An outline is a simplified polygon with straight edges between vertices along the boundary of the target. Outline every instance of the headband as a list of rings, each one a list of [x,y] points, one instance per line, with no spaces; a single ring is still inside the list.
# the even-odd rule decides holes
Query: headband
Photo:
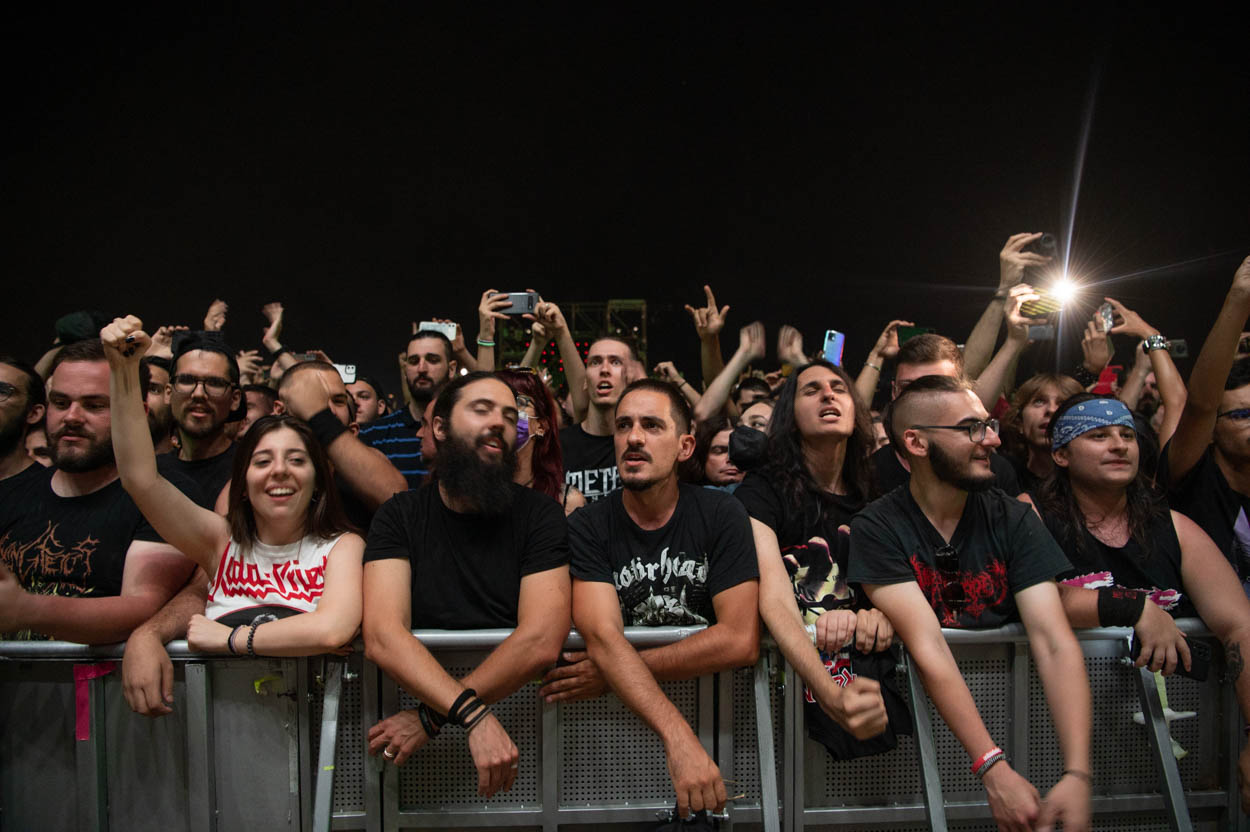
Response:
[[[1135,430],[1136,427],[1129,409],[1117,399],[1100,398],[1082,402],[1066,410],[1052,426],[1052,449],[1058,449],[1065,446],[1078,436],[1095,429],[1113,426],[1125,426]]]

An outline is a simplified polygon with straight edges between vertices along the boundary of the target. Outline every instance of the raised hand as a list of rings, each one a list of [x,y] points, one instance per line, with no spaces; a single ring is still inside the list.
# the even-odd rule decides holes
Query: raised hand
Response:
[[[236,359],[239,366],[240,376],[240,383],[245,384],[249,383],[261,372],[261,360],[258,350],[242,350],[237,353]]]
[[[501,293],[494,289],[488,289],[482,294],[478,309],[480,321],[507,320],[508,316],[499,310],[508,308],[511,304],[506,293]]]
[[[1000,253],[1000,274],[999,291],[1006,290],[1019,283],[1023,280],[1025,269],[1030,266],[1035,267],[1048,264],[1052,258],[1032,252],[1022,251],[1023,247],[1041,238],[1044,233],[1036,232],[1034,233],[1020,233],[1010,236]]]
[[[1021,283],[1014,286],[1009,290],[1006,304],[1004,308],[1004,318],[1006,322],[1008,338],[1019,341],[1028,339],[1028,326],[1045,323],[1045,319],[1026,318],[1021,311],[1022,305],[1028,301],[1040,299],[1040,295],[1028,284]]]
[[[892,320],[882,331],[870,353],[879,359],[892,359],[897,356],[899,349],[898,326],[914,326],[914,322],[899,320]]]
[[[1101,329],[1100,325],[1091,320],[1087,324],[1081,345],[1084,356],[1083,364],[1087,370],[1096,374],[1101,372],[1109,363],[1113,354],[1113,346],[1110,339]]]
[[[161,326],[151,337],[151,344],[147,352],[148,356],[157,357],[172,358],[172,343],[175,333],[189,331],[188,326]]]
[[[262,333],[262,343],[264,347],[272,352],[281,348],[280,338],[284,320],[284,307],[279,301],[265,304],[262,308],[262,313],[269,323]]]
[[[432,320],[437,323],[453,324],[455,331],[455,335],[451,340],[453,355],[457,355],[466,351],[463,331],[459,324],[449,319],[441,318],[433,318]]]
[[[124,318],[117,318],[101,330],[100,335],[110,366],[121,368],[137,364],[146,353],[151,339],[142,329],[142,320],[130,314]]]
[[[530,320],[541,325],[550,338],[554,338],[567,328],[567,322],[558,305],[552,302],[540,301],[536,307],[534,314],[524,316]]]
[[[654,371],[659,377],[666,381],[676,384],[683,380],[683,376],[679,373],[672,361],[664,361],[655,366]]]
[[[696,330],[701,340],[714,337],[720,333],[724,326],[729,305],[718,308],[713,292],[709,285],[704,285],[706,300],[706,306],[697,309],[687,304],[685,308],[692,318],[695,324]]]
[[[739,350],[743,351],[747,358],[748,363],[764,357],[766,349],[765,330],[762,322],[756,321],[740,329],[740,337]]]
[[[221,331],[225,325],[228,308],[228,304],[224,301],[220,299],[215,299],[210,305],[205,315],[203,327],[204,331]]]
[[[1112,306],[1115,315],[1120,321],[1111,328],[1110,332],[1116,334],[1121,333],[1138,337],[1143,339],[1152,335],[1158,334],[1158,330],[1151,326],[1135,312],[1129,309],[1121,303],[1109,297],[1104,297],[1105,301]],[[1100,321],[1095,313],[1095,319]]]
[[[789,364],[795,367],[800,367],[808,362],[803,350],[803,336],[795,327],[788,325],[783,325],[779,331],[777,343],[777,357],[783,363]]]
[[[1235,273],[1230,293],[1235,293],[1244,296],[1250,295],[1250,255],[1243,260]]]

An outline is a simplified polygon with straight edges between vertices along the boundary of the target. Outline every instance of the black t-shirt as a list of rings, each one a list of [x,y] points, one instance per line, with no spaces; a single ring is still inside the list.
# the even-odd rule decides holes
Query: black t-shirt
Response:
[[[625,626],[678,626],[716,623],[712,599],[716,594],[759,576],[751,528],[745,510],[731,495],[683,483],[679,485],[678,502],[669,521],[658,530],[641,530],[628,515],[619,490],[597,503],[579,510],[568,519],[572,577],[587,581],[612,583],[617,591]]]
[[[902,464],[891,445],[886,445],[873,453],[874,484],[878,494],[887,494],[901,485],[906,485],[910,479],[910,473]],[[989,458],[991,470],[995,477],[994,486],[1013,496],[1018,495],[1021,491],[1015,470],[1010,462],[1000,454],[991,451]]]
[[[199,504],[212,510],[220,493],[231,479],[237,443],[231,443],[227,450],[215,456],[203,459],[185,461],[180,459],[176,450],[158,456],[158,467],[168,478],[167,471],[176,471],[197,484],[207,502]]]
[[[1245,582],[1250,576],[1250,525],[1246,521],[1250,514],[1250,498],[1235,491],[1228,483],[1214,457],[1214,446],[1209,446],[1192,470],[1179,481],[1172,481],[1169,462],[1170,442],[1161,452],[1157,472],[1157,482],[1166,489],[1171,507],[1189,517],[1208,534]]]
[[[1027,459],[1023,460],[1015,457],[1004,456],[1003,458],[1011,465],[1021,493],[1036,494],[1044,479],[1036,475],[1028,468]],[[990,458],[992,465],[994,457]]]
[[[849,522],[864,503],[850,496],[829,494],[824,496],[825,511],[822,519],[816,495],[806,495],[801,508],[795,509],[765,472],[749,472],[735,493],[752,518],[770,527],[776,533],[783,562],[792,582],[798,607],[806,624],[814,625],[821,614],[833,610],[871,608],[867,598],[848,584]],[[858,740],[829,718],[805,686],[804,695],[807,729],[811,737],[825,746],[834,758],[844,760],[885,752],[896,747],[898,734],[911,734],[913,724],[895,679],[896,658],[892,650],[866,654],[850,647],[834,652],[819,651],[822,661],[834,680],[843,687],[859,675],[880,681],[889,719],[885,733],[865,741]]]
[[[1154,602],[1174,617],[1193,617],[1197,614],[1190,599],[1183,591],[1181,546],[1169,511],[1152,520],[1147,535],[1153,547],[1149,557],[1131,536],[1124,547],[1112,547],[1097,539],[1083,525],[1079,532],[1084,546],[1078,549],[1077,541],[1056,515],[1043,511],[1042,516],[1046,526],[1062,547],[1073,568],[1060,577],[1061,582],[1069,585],[1093,589],[1112,586],[1146,591]]]
[[[568,564],[567,524],[561,506],[542,493],[512,483],[513,503],[505,513],[493,517],[455,512],[444,506],[436,480],[418,489],[398,493],[379,508],[371,526],[364,555],[364,562],[390,558],[407,559],[411,566],[411,616],[413,628],[470,629],[516,627],[521,577]]]
[[[588,502],[594,502],[619,489],[620,485],[613,436],[595,436],[588,433],[579,425],[572,425],[560,431],[560,441],[567,484],[580,491]]]
[[[117,479],[90,494],[62,498],[53,492],[52,479],[57,469],[34,466],[38,470],[20,475],[0,493],[0,559],[29,593],[73,597],[103,597],[120,595],[126,555],[132,541],[162,541]],[[168,480],[194,500],[201,495],[196,485],[176,472],[162,471]]]
[[[946,543],[915,501],[909,487],[902,487],[871,503],[851,523],[849,579],[852,584],[890,584],[917,581],[944,628],[993,628],[1018,619],[1014,594],[1036,584],[1054,579],[1072,568],[1060,548],[1030,506],[997,489],[969,493],[963,513],[949,544],[958,552],[962,604],[946,603],[946,583],[936,568],[936,551]],[[952,602],[959,596],[951,592]]]

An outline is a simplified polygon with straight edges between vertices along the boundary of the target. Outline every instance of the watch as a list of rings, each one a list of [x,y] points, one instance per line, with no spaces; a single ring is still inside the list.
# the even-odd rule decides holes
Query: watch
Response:
[[[1168,345],[1167,339],[1162,334],[1154,334],[1143,339],[1144,351],[1149,352],[1161,349],[1167,349]]]

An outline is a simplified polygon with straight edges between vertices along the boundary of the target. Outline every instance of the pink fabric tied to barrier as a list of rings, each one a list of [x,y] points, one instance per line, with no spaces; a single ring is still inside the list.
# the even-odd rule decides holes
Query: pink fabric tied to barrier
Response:
[[[93,679],[107,675],[115,669],[117,663],[110,661],[93,664],[74,664],[73,671],[75,689],[76,715],[76,740],[81,741],[89,740],[91,736],[90,697],[90,687],[87,683]]]

